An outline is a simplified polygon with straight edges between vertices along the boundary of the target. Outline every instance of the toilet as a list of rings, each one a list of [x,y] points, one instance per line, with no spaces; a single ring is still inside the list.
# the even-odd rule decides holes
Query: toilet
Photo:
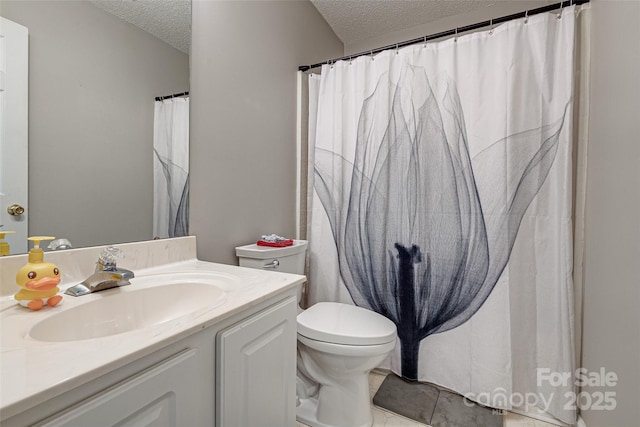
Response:
[[[372,425],[368,380],[369,372],[384,360],[396,345],[396,325],[384,316],[370,310],[352,305],[332,302],[320,302],[305,310],[299,309],[297,320],[298,354],[296,386],[297,401],[296,420],[313,427],[367,427]],[[292,246],[281,248],[259,246],[255,244],[237,247],[236,252],[241,267],[257,268],[303,275],[307,241],[295,240]],[[298,302],[300,303],[302,292],[302,286],[298,290]]]

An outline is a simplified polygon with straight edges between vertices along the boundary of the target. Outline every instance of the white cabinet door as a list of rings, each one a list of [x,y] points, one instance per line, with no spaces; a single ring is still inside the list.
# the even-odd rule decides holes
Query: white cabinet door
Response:
[[[43,427],[72,426],[84,427],[91,426],[111,426],[126,427],[130,426],[183,427],[196,425],[196,399],[192,396],[193,384],[199,380],[197,365],[197,353],[195,349],[189,349],[160,363],[92,398],[87,399],[62,414],[49,419],[38,425]]]
[[[296,322],[297,306],[295,297],[290,297],[282,302],[243,321],[219,333],[217,337],[218,351],[217,359],[216,416],[218,427],[283,427],[295,425],[295,385],[296,363]]]

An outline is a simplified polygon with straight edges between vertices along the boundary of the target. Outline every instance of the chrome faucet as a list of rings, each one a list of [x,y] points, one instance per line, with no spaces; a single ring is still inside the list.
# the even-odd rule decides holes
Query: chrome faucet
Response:
[[[95,270],[93,274],[82,282],[67,289],[64,293],[75,297],[117,287],[125,286],[130,284],[129,279],[134,278],[134,273],[129,270],[116,267],[116,259],[122,258],[121,250],[114,246],[107,246],[101,253],[97,262]]]

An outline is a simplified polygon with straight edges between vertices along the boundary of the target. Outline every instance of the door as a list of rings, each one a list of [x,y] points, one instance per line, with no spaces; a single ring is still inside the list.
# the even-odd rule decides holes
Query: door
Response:
[[[6,239],[11,249],[11,254],[27,252],[28,214],[28,97],[28,28],[11,21],[0,17],[0,219],[1,231],[13,231],[17,233],[7,235]]]
[[[297,326],[296,321],[297,306],[295,297],[291,297],[219,333],[217,337],[218,351],[217,361],[216,416],[218,427],[293,427],[295,423],[295,391]]]

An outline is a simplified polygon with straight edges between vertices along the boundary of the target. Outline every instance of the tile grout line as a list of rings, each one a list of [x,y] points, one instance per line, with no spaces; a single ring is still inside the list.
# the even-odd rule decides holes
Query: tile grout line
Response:
[[[433,424],[432,423],[433,417],[436,412],[436,410],[440,401],[441,390],[440,389],[436,387],[438,391],[438,395],[436,399],[436,402],[434,406],[431,414],[429,418],[429,425]]]

